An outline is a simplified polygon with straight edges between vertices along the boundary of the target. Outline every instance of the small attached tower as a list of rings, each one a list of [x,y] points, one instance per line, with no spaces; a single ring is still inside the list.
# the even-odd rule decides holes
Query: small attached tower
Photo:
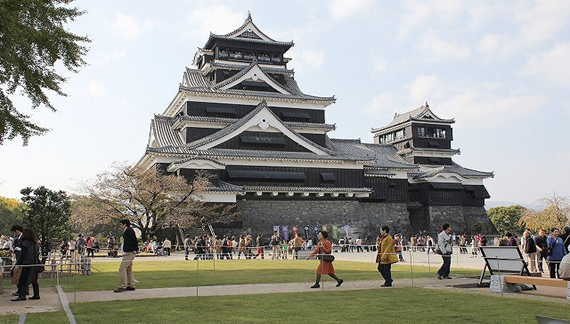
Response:
[[[455,123],[454,119],[443,119],[438,117],[431,111],[427,102],[425,104],[414,110],[401,114],[395,114],[393,120],[389,125],[371,130],[374,135],[374,142],[377,144],[390,144],[396,147],[398,156],[399,155],[410,163],[424,165],[452,165],[452,156],[460,154],[460,150],[451,148],[451,143],[453,137],[451,124]]]

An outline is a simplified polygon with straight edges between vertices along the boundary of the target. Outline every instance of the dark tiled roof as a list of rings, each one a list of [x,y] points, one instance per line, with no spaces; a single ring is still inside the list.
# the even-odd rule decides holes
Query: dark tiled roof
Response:
[[[174,131],[172,130],[173,120],[172,118],[155,115],[154,119],[151,122],[151,132],[156,142],[156,147],[175,146],[183,145],[184,144],[181,137]]]
[[[214,39],[236,39],[241,41],[258,43],[260,44],[264,44],[281,45],[289,47],[293,46],[295,44],[292,42],[282,42],[276,41],[264,34],[253,22],[250,13],[242,25],[235,30],[227,34],[223,35],[218,35],[211,33],[209,38],[204,48],[211,46]],[[256,37],[238,37],[244,33],[256,34]],[[246,28],[250,23],[253,27],[251,31],[246,30]],[[261,39],[263,38],[267,40]]]
[[[377,168],[391,168],[411,170],[417,168],[415,165],[408,163],[397,155],[395,147],[391,145],[361,143],[360,140],[334,139],[330,139],[331,146],[333,146],[335,150],[342,152],[346,155],[353,156],[368,156],[374,159],[374,161],[370,163],[366,163],[366,167]]]
[[[187,158],[186,158],[172,162],[168,167],[169,168],[182,165],[190,161],[197,160],[195,161],[202,160],[207,160],[211,162],[220,166],[225,166],[225,164],[218,161],[214,159],[207,157],[202,157],[192,156]]]
[[[180,116],[175,118],[174,123],[187,121],[192,122],[197,122],[211,124],[226,125],[226,126],[236,122],[239,119],[235,118],[209,117],[204,116]],[[336,126],[332,124],[315,123],[299,122],[284,122],[284,124],[292,128],[311,129],[331,130],[335,130]]]
[[[209,63],[211,67],[215,69],[234,70],[240,70],[245,69],[246,65],[227,63],[216,62],[213,62]],[[293,70],[281,68],[273,67],[269,67],[260,65],[260,67],[264,72],[268,73],[277,74],[292,75],[294,74]]]
[[[410,120],[419,121],[433,122],[444,123],[454,123],[454,119],[442,119],[438,117],[432,112],[427,103],[426,104],[416,109],[406,112],[402,114],[395,114],[393,120],[387,125],[383,127],[372,129],[371,132],[378,132],[391,127],[397,125],[404,123]],[[427,114],[428,114],[434,117],[433,119],[423,118]]]
[[[305,94],[301,92],[292,76],[285,76],[287,87],[280,85],[291,92],[291,94],[285,94],[277,92],[270,92],[232,89],[227,89],[227,90],[216,88],[214,84],[199,71],[195,69],[186,68],[183,80],[183,84],[180,86],[180,90],[192,91],[206,94],[223,95],[252,98],[260,100],[264,98],[286,99],[303,101],[308,100],[312,101],[329,102],[331,103],[335,101],[335,97],[322,97]],[[251,69],[253,62],[252,64],[243,69]],[[240,72],[240,76],[244,73]]]
[[[250,192],[258,192],[256,191],[265,192],[269,192],[273,191],[278,192],[312,192],[317,193],[321,192],[326,193],[344,193],[357,192],[368,193],[372,192],[372,189],[363,187],[361,188],[354,188],[332,187],[306,187],[298,186],[292,187],[270,186],[245,186],[245,191]]]
[[[437,166],[421,165],[418,171],[409,174],[413,175],[415,180],[421,180],[429,178],[437,175],[443,173],[454,173],[459,175],[465,178],[478,178],[482,179],[487,178],[494,177],[494,172],[489,172],[479,171],[465,168],[455,163],[451,165]]]
[[[236,193],[241,195],[245,195],[246,191],[245,192],[244,186],[239,186],[235,185],[222,181],[218,181],[217,185],[213,185],[206,188],[205,191],[210,192],[215,192],[222,193],[220,192],[229,193]]]

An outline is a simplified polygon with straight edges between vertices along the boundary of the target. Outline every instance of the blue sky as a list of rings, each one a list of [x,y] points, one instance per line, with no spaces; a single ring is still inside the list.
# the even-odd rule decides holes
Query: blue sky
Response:
[[[255,24],[270,37],[282,41],[294,41],[295,45],[287,54],[299,85],[306,94],[337,97],[337,102],[326,109],[327,123],[336,123],[338,129],[328,135],[335,138],[360,138],[365,142],[372,142],[370,129],[389,124],[395,112],[402,113],[416,108],[426,101],[440,118],[455,118],[453,147],[462,150],[453,160],[466,167],[495,173],[495,178],[485,181],[492,201],[529,203],[548,195],[570,196],[568,168],[570,157],[570,132],[565,131],[570,119],[570,1],[375,1],[361,0],[268,2],[264,1],[84,1],[75,3],[88,12],[69,26],[72,32],[91,37],[90,51],[86,59],[90,63],[77,74],[66,73],[70,80],[63,86],[69,97],[50,96],[58,111],[53,113],[46,109],[22,110],[42,125],[53,129],[48,135],[32,139],[26,148],[19,138],[0,147],[0,196],[19,198],[20,188],[42,186],[74,192],[78,184],[108,169],[114,161],[135,163],[144,154],[152,114],[161,114],[175,95],[185,67],[190,67],[196,49],[204,45],[210,32],[225,34],[240,26],[250,10]],[[18,101],[22,109],[28,103],[23,99]]]

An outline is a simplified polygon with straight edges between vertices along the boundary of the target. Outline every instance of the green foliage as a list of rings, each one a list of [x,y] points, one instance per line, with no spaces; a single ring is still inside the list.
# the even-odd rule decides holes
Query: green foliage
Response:
[[[7,235],[5,234],[10,234],[10,228],[14,225],[18,224],[22,224],[23,218],[23,204],[16,199],[10,198],[0,197],[0,234]]]
[[[53,191],[42,186],[35,189],[28,187],[21,190],[22,200],[26,206],[24,210],[24,225],[35,230],[41,238],[41,243],[43,255],[47,255],[50,244],[58,241],[68,236],[69,220],[71,212],[69,199],[65,191]]]
[[[543,210],[537,212],[533,210],[526,210],[520,220],[520,224],[530,229],[534,232],[537,232],[543,228],[547,232],[554,228],[562,229],[566,225],[570,225],[570,198],[553,195],[539,199],[539,204],[545,207]]]
[[[483,232],[484,228],[484,226],[481,222],[477,222],[473,224],[471,228],[473,234],[474,233],[479,233]]]
[[[500,233],[504,233],[508,232],[515,233],[521,233],[525,226],[518,223],[526,210],[527,209],[519,205],[512,205],[514,206],[502,207],[495,207],[488,210],[487,214],[492,222]]]
[[[30,116],[21,113],[14,105],[10,98],[18,89],[31,100],[31,108],[36,108],[43,105],[52,110],[56,110],[49,100],[46,91],[52,91],[62,96],[67,96],[61,89],[61,84],[67,79],[55,70],[55,64],[61,64],[69,71],[76,72],[79,67],[87,65],[83,58],[89,49],[80,42],[90,42],[89,38],[76,35],[68,31],[64,25],[85,13],[69,5],[74,0],[0,0],[0,86],[0,142],[0,146],[6,140],[11,140],[20,135],[26,146],[31,136],[37,136],[46,133],[48,129],[37,125],[30,120]]]

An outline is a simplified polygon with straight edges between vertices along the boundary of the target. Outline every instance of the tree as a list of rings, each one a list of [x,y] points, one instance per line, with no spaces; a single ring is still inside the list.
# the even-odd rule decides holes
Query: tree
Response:
[[[519,233],[523,231],[523,227],[518,223],[526,209],[519,205],[512,205],[514,206],[503,207],[495,207],[488,210],[487,214],[492,222],[500,233],[504,233],[508,232],[515,233]]]
[[[569,197],[562,197],[554,195],[539,199],[538,203],[546,208],[540,211],[528,210],[524,213],[519,223],[537,233],[541,229],[547,230],[547,232],[554,228],[562,229],[566,225],[570,225],[570,204]]]
[[[40,126],[31,121],[29,116],[22,113],[15,107],[10,98],[18,89],[30,99],[32,109],[43,105],[55,112],[55,108],[49,101],[46,91],[52,91],[62,96],[66,96],[60,86],[67,79],[56,72],[55,65],[60,63],[71,72],[77,72],[79,67],[87,65],[83,58],[88,51],[87,47],[80,45],[80,42],[91,42],[87,37],[75,35],[64,28],[65,23],[73,21],[84,13],[75,7],[68,7],[73,0],[0,0],[0,146],[6,140],[11,140],[20,135],[26,146],[31,136],[37,136],[45,134],[49,129]]]
[[[11,198],[0,197],[0,233],[5,234],[9,233],[12,226],[18,224],[22,224],[23,220],[23,204],[19,201],[17,199]]]
[[[187,228],[199,226],[202,221],[209,222],[218,222],[232,219],[236,214],[233,210],[235,205],[223,205],[206,203],[199,199],[199,192],[210,186],[210,182],[204,174],[198,173],[190,183],[183,177],[172,175],[167,175],[155,168],[145,170],[125,165],[114,165],[114,171],[99,174],[92,184],[85,184],[83,188],[84,195],[74,197],[73,221],[83,228],[91,227],[98,224],[111,223],[118,224],[120,219],[129,219],[133,227],[140,230],[143,240],[148,240],[153,237],[156,231],[161,228]]]
[[[25,204],[24,215],[24,226],[34,229],[41,238],[42,255],[47,256],[50,250],[51,245],[61,239],[67,237],[71,212],[69,199],[65,191],[53,191],[43,186],[33,189],[28,187],[21,190],[22,197],[21,200]]]

